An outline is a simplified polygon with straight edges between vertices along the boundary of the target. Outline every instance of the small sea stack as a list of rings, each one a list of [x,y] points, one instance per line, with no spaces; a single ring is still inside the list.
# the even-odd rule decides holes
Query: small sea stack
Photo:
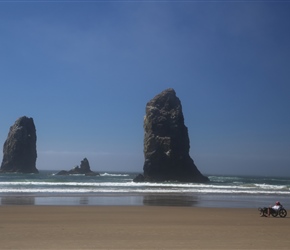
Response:
[[[62,170],[55,175],[77,175],[82,174],[88,176],[99,176],[100,174],[96,172],[94,172],[90,169],[90,165],[88,159],[86,158],[84,158],[81,162],[80,166],[77,166],[72,169],[68,171],[64,170]]]
[[[29,118],[24,116],[17,119],[13,126],[11,126],[6,140],[3,147],[3,158],[1,166],[0,172],[7,172],[30,173],[38,173],[36,166],[37,153],[36,146],[37,137],[36,134],[36,130],[33,118]]]
[[[200,173],[189,154],[190,144],[188,134],[188,130],[184,123],[184,118],[181,103],[173,88],[169,88],[160,93],[147,103],[146,108],[146,114],[144,118],[144,156],[145,160],[143,168],[143,174],[138,175],[134,179],[135,182],[159,182],[168,181],[191,182],[209,182],[208,178]]]

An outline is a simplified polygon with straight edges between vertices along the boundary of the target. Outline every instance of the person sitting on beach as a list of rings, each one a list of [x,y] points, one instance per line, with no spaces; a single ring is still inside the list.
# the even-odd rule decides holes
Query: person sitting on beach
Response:
[[[278,211],[281,207],[282,206],[280,202],[278,201],[277,201],[274,206],[268,208],[268,217],[270,217],[270,214],[274,211],[272,210]]]

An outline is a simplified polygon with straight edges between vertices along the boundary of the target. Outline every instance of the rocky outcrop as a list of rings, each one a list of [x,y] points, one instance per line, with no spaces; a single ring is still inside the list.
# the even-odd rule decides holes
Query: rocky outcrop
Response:
[[[11,126],[6,140],[3,147],[3,158],[1,166],[0,172],[8,172],[31,173],[38,173],[36,166],[37,153],[36,146],[37,137],[34,123],[33,118],[29,118],[24,116],[16,120],[15,125]]]
[[[146,114],[144,118],[144,128],[145,132],[144,139],[144,156],[145,160],[143,169],[144,173],[139,175],[133,180],[137,182],[147,181],[151,182],[168,181],[193,182],[206,182],[210,179],[200,173],[189,154],[190,144],[188,134],[188,130],[184,123],[184,119],[181,102],[173,89],[167,89],[156,96],[146,104]]]
[[[78,166],[68,171],[63,170],[57,173],[56,175],[66,175],[83,174],[89,176],[98,176],[101,174],[91,171],[90,167],[89,162],[85,157],[81,162],[80,167]]]

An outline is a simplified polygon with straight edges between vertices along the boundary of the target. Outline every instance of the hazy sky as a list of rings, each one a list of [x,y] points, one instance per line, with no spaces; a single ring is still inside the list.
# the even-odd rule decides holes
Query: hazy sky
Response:
[[[6,140],[10,126],[21,116],[33,117],[37,131],[37,169],[71,169],[87,156],[93,171],[143,171],[143,119],[147,102],[166,88],[174,88],[182,103],[185,123],[188,128],[191,148],[190,154],[200,171],[205,174],[235,174],[290,175],[290,1],[92,1],[0,1],[0,145]],[[0,156],[2,161],[2,147]]]

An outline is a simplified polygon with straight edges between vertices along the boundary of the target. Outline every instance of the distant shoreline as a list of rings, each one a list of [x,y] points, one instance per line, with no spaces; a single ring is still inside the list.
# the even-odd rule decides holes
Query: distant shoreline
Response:
[[[176,182],[148,183],[133,183],[134,173],[112,173],[107,171],[98,176],[73,175],[65,176],[54,175],[55,171],[42,171],[38,174],[6,174],[0,175],[0,205],[33,205],[37,206],[41,205],[58,206],[164,206],[187,207],[230,208],[255,208],[268,206],[278,200],[283,204],[286,209],[290,208],[289,193],[290,184],[288,178],[276,178],[228,176],[210,176],[211,183],[182,183]]]

